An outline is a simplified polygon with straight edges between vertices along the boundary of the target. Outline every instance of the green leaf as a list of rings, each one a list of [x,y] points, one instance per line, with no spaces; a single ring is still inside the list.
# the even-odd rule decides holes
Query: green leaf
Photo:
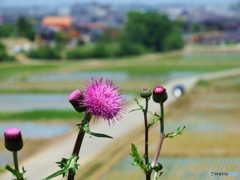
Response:
[[[133,165],[140,168],[144,173],[149,171],[151,170],[147,167],[149,166],[144,164],[144,160],[140,158],[140,157],[137,150],[136,146],[132,143],[131,146],[131,152],[130,154],[134,161],[132,162],[132,166]]]
[[[112,139],[114,138],[108,135],[99,133],[95,133],[90,131],[85,132],[96,137],[106,138],[110,138]]]
[[[16,179],[17,180],[26,180],[23,175],[25,175],[23,174],[27,171],[23,168],[25,167],[22,168],[23,172],[21,173],[16,170],[12,168],[7,164],[5,167],[5,169],[6,169],[12,173],[14,177],[15,175]]]
[[[97,137],[105,138],[109,138],[113,139],[114,138],[108,135],[99,133],[91,132],[89,126],[89,122],[87,121],[83,121],[83,123],[79,124],[78,123],[79,130],[81,128],[84,132],[90,135]]]
[[[154,118],[152,122],[148,124],[148,128],[149,128],[161,119],[159,118],[155,118],[155,120]]]
[[[62,159],[60,162],[56,162],[61,169],[61,170],[58,171],[43,179],[43,180],[47,180],[51,179],[60,175],[63,175],[64,178],[68,173],[70,170],[75,174],[77,169],[78,169],[79,164],[77,163],[78,157],[72,155],[69,159],[63,158]]]
[[[164,135],[164,138],[172,138],[178,135],[180,135],[184,132],[182,131],[187,127],[183,126],[182,128],[180,127],[179,126],[175,132],[168,133]]]
[[[127,113],[133,112],[139,110],[143,110],[140,108],[138,108],[136,109],[131,110]]]

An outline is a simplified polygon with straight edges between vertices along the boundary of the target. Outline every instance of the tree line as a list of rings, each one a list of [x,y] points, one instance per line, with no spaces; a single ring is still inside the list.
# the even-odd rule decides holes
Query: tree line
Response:
[[[142,54],[152,52],[161,52],[184,48],[184,41],[183,39],[180,25],[175,21],[170,20],[165,14],[154,12],[138,12],[132,11],[128,13],[126,22],[122,30],[110,28],[105,31],[98,42],[88,47],[82,43],[79,43],[76,47],[69,49],[63,48],[64,39],[59,38],[59,34],[56,34],[56,38],[57,46],[55,47],[43,46],[28,52],[27,55],[32,58],[51,59],[58,59],[63,56],[67,59],[74,59],[97,58],[116,57]],[[17,22],[16,27],[10,24],[6,24],[0,27],[0,37],[4,37],[21,36],[33,40],[36,33],[31,23],[28,19],[21,17]]]

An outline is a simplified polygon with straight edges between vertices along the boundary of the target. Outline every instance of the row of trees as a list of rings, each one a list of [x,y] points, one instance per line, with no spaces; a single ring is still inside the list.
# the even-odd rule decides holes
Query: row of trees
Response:
[[[66,57],[69,59],[90,58],[97,57],[121,56],[132,55],[137,55],[142,54],[148,52],[159,52],[172,50],[179,49],[183,48],[184,44],[180,27],[180,24],[177,22],[171,21],[166,15],[155,12],[148,12],[144,13],[138,12],[129,12],[127,21],[123,30],[119,32],[115,29],[108,30],[102,37],[101,42],[99,43],[93,48],[85,50],[80,47],[74,49],[67,52]]]
[[[26,37],[28,39],[33,41],[35,37],[36,32],[31,21],[31,19],[28,19],[24,17],[19,17],[16,23],[6,23],[1,25],[0,28],[0,37]]]
[[[88,48],[82,47],[85,46],[81,44],[75,48],[66,50],[63,44],[59,46],[66,38],[62,32],[57,33],[55,39],[57,46],[55,49],[47,46],[30,51],[27,55],[32,58],[45,59],[58,59],[62,57],[69,59],[98,58],[116,56],[123,56],[143,54],[149,52],[159,52],[180,49],[184,46],[181,29],[179,23],[170,20],[166,15],[155,12],[148,12],[144,13],[138,12],[129,12],[128,15],[126,24],[122,30],[114,29],[108,29],[103,35],[99,42]],[[36,33],[30,20],[26,18],[20,17],[15,25],[13,24],[5,24],[0,27],[0,37],[10,37],[17,36],[26,37],[29,39],[33,40]]]

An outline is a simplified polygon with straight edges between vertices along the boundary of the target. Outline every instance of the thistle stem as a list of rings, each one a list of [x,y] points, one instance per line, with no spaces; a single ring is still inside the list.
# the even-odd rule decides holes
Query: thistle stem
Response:
[[[159,157],[163,142],[164,138],[164,107],[162,102],[160,102],[160,109],[161,113],[160,122],[160,132],[159,141],[155,155],[151,164],[151,167],[154,168],[156,164]]]
[[[15,170],[19,172],[18,161],[17,155],[17,151],[13,151],[13,158]]]
[[[72,155],[77,156],[78,156],[80,151],[83,140],[85,133],[85,131],[81,128],[80,128],[78,133],[77,138],[75,142],[74,149],[73,147]],[[68,176],[67,180],[74,180],[75,174],[74,172],[70,170],[68,174]],[[83,121],[87,121],[89,122],[91,118],[91,115],[87,113],[86,113]]]
[[[143,111],[144,115],[144,119],[145,135],[145,152],[144,157],[145,161],[145,165],[148,165],[149,161],[148,148],[148,124],[147,120],[148,104],[149,98],[144,99],[146,100],[145,103],[146,101],[145,106],[145,110]],[[151,178],[151,172],[145,172],[146,178],[146,180],[150,180]]]
[[[149,163],[148,150],[148,129],[147,118],[148,104],[148,99],[146,99],[146,104],[144,112],[144,120],[145,134],[145,155],[144,153],[145,160],[145,164],[148,164]]]

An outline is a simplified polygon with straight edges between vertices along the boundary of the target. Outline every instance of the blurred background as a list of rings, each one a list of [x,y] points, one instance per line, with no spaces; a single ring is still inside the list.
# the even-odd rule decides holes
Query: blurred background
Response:
[[[121,1],[99,0],[93,1],[75,0],[61,1],[53,0],[48,2],[44,1],[28,0],[21,2],[14,0],[0,0],[0,149],[0,178],[6,163],[12,163],[11,153],[4,148],[3,131],[9,127],[19,127],[26,141],[24,148],[19,154],[20,162],[33,157],[37,153],[36,148],[41,150],[53,142],[60,142],[61,138],[75,130],[75,125],[81,120],[82,115],[75,112],[67,100],[68,94],[75,89],[84,88],[83,82],[89,81],[91,77],[101,77],[111,79],[122,89],[127,100],[127,106],[134,102],[134,98],[138,98],[142,88],[146,87],[150,89],[157,85],[164,84],[178,78],[188,78],[200,76],[209,73],[240,68],[240,0],[221,1],[215,0],[171,0],[165,1],[155,0]],[[200,79],[191,90],[179,97],[166,108],[166,131],[172,132],[179,126],[187,126],[185,133],[173,139],[167,139],[164,143],[160,160],[164,168],[163,179],[207,179],[211,177],[210,172],[240,172],[240,150],[238,140],[240,133],[240,115],[239,111],[240,103],[240,75],[227,73],[220,79],[206,80]],[[86,167],[80,167],[77,179],[107,180],[116,179],[144,179],[144,175],[136,168],[131,165],[131,160],[129,154],[131,141],[138,146],[141,153],[143,148],[143,127],[133,131],[130,136],[126,134],[108,147],[108,153],[96,158],[96,163]],[[150,155],[153,157],[158,139],[158,127],[153,127],[150,132]],[[168,89],[168,94],[172,93],[172,89]]]

